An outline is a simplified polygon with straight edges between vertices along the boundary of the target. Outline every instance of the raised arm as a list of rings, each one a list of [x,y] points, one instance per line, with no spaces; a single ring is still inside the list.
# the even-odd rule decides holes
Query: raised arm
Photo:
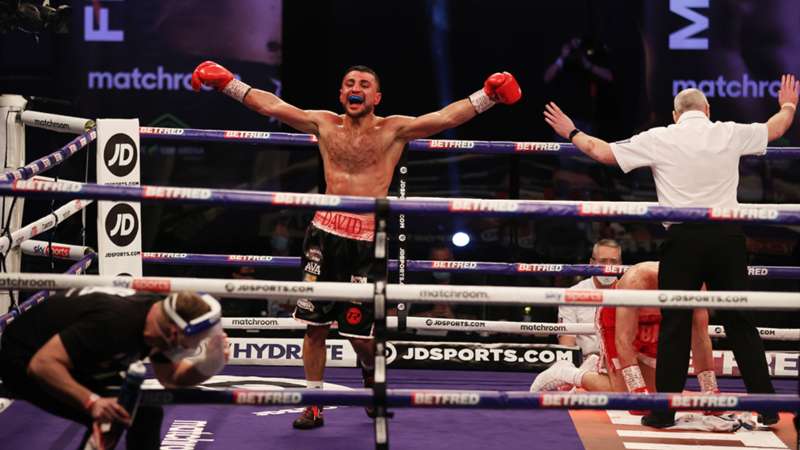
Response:
[[[470,102],[466,99],[462,99],[448,105],[441,110],[423,115],[418,117],[400,116],[391,116],[387,119],[390,123],[395,122],[399,125],[397,134],[398,138],[407,141],[415,139],[429,137],[448,129],[453,128],[466,122],[476,116],[477,112]]]
[[[798,83],[795,79],[795,75],[788,75],[784,74],[781,80],[781,88],[778,95],[778,101],[781,109],[767,121],[768,135],[768,140],[770,142],[783,136],[793,123],[798,101]]]
[[[459,100],[448,105],[441,110],[414,118],[405,116],[393,116],[388,119],[398,124],[397,138],[407,141],[428,137],[462,124],[490,108],[496,103],[513,104],[521,98],[521,90],[513,75],[507,72],[493,74],[488,77],[483,88],[475,92],[466,99]]]
[[[192,75],[192,86],[195,91],[199,91],[202,85],[210,86],[237,100],[252,110],[266,116],[272,117],[302,132],[318,135],[319,131],[318,121],[322,114],[334,114],[329,112],[304,110],[298,108],[284,101],[275,95],[269,92],[253,88],[247,84],[235,78],[231,72],[219,64],[210,61],[206,61],[197,66]]]
[[[303,110],[288,103],[271,93],[259,89],[251,88],[242,101],[244,105],[260,114],[274,118],[302,132],[319,136],[319,120],[321,115],[328,114],[333,115],[334,113],[327,111]]]
[[[602,163],[612,165],[618,165],[616,159],[608,142],[585,133],[577,129],[572,121],[554,102],[550,102],[546,107],[544,112],[545,120],[554,130],[560,136],[571,141],[579,150],[591,158]]]

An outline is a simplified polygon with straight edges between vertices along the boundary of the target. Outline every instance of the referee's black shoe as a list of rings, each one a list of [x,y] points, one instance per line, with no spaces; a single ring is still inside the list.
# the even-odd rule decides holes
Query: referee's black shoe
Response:
[[[370,369],[364,368],[359,361],[361,368],[363,383],[364,388],[372,388],[374,385],[374,368]],[[365,411],[368,417],[375,418],[375,409],[371,407],[366,407]]]
[[[654,411],[649,414],[642,417],[641,421],[641,425],[656,428],[665,428],[673,426],[675,424],[674,413],[673,411],[666,412],[664,411]]]
[[[364,387],[370,389],[374,387],[374,369],[365,369],[362,365],[362,373],[363,383]],[[374,419],[376,416],[376,412],[375,408],[371,407],[366,407],[365,411],[368,417]],[[386,417],[391,418],[394,416],[394,413],[386,411]]]
[[[764,412],[758,414],[758,420],[761,424],[765,426],[769,426],[777,424],[780,420],[779,413],[772,411],[774,412]]]

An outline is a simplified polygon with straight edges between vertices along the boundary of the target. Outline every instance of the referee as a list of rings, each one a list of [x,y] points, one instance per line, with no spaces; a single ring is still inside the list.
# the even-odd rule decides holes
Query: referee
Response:
[[[738,168],[740,155],[765,155],[768,142],[780,138],[792,124],[798,101],[798,83],[793,75],[783,75],[778,96],[779,110],[765,123],[742,124],[731,122],[710,122],[710,107],[704,94],[696,89],[684,89],[674,99],[674,125],[653,128],[620,142],[610,144],[576,129],[571,119],[553,102],[546,105],[545,120],[560,136],[570,139],[577,148],[590,157],[602,163],[619,166],[625,173],[640,167],[650,167],[654,177],[659,205],[671,207],[737,207]],[[747,290],[747,278],[745,237],[739,225],[718,222],[701,224],[687,223],[664,224],[669,229],[661,249],[659,277],[659,289],[699,290],[705,281],[709,290]],[[662,313],[656,373],[656,387],[659,392],[682,392],[687,376],[691,338],[692,310],[665,309]],[[742,311],[720,310],[715,316],[724,327],[748,392],[753,393],[774,393],[765,358],[763,345],[755,327]],[[642,418],[642,425],[663,428],[674,425],[674,411],[657,411]],[[762,411],[759,418],[763,425],[774,425],[780,420],[776,411]]]

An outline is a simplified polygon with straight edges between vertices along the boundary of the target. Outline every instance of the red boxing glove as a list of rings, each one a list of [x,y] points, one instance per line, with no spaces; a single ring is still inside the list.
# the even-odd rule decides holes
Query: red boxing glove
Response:
[[[501,73],[495,73],[488,77],[484,84],[484,92],[494,101],[505,104],[513,104],[520,100],[522,94],[520,86],[513,76],[506,71]]]
[[[224,89],[230,81],[234,79],[233,74],[228,70],[222,66],[212,61],[205,61],[197,66],[193,72],[191,82],[193,90],[199,91],[202,85],[210,86],[218,90]]]
[[[507,72],[500,73],[498,72],[488,77],[484,84],[483,89],[477,91],[469,96],[469,100],[475,109],[477,113],[481,113],[492,107],[495,103],[512,104],[518,101],[521,97],[521,90],[517,82],[511,74]]]
[[[236,79],[230,71],[217,63],[210,61],[205,61],[197,66],[193,72],[191,82],[193,90],[199,91],[202,85],[210,86],[241,102],[247,93],[252,87]]]

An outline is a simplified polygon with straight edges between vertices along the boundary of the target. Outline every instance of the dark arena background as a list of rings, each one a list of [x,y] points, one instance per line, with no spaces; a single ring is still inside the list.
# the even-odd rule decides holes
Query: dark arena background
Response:
[[[88,118],[138,118],[141,126],[298,133],[294,129],[248,109],[218,92],[192,92],[189,79],[195,66],[206,59],[219,62],[254,87],[270,91],[299,108],[343,112],[337,96],[345,68],[361,63],[378,72],[383,97],[376,114],[421,116],[474,93],[493,72],[508,71],[518,79],[524,96],[515,106],[498,105],[465,124],[433,138],[461,141],[565,142],[543,121],[544,104],[554,100],[583,130],[611,142],[625,139],[645,129],[672,124],[672,97],[684,88],[697,87],[709,97],[712,121],[764,122],[777,111],[781,73],[800,74],[800,0],[566,0],[562,1],[396,0],[165,0],[53,1],[51,7],[67,6],[48,24],[20,22],[11,11],[19,2],[42,5],[42,1],[0,0],[0,77],[0,93],[22,95],[32,110]],[[393,446],[406,449],[473,448],[645,449],[798,448],[788,413],[777,430],[752,436],[695,434],[671,438],[650,434],[625,412],[428,410],[400,410],[391,422]],[[412,306],[408,315],[475,326],[474,330],[389,331],[395,357],[389,367],[389,387],[527,390],[535,373],[561,358],[580,358],[580,351],[557,346],[556,334],[488,333],[477,328],[482,321],[557,323],[557,307],[472,305]],[[593,243],[606,237],[621,243],[623,264],[657,260],[666,233],[659,222],[578,221],[571,219],[429,215],[406,215],[406,259],[541,264],[542,268],[589,263]],[[583,157],[537,151],[495,155],[431,150],[406,152],[406,196],[526,200],[656,202],[655,186],[649,168],[626,173]],[[144,140],[140,148],[142,185],[312,193],[325,193],[321,155],[314,146]],[[141,208],[142,251],[149,252],[298,257],[312,210],[144,202]],[[372,423],[359,407],[331,407],[323,430],[298,433],[289,424],[299,410],[278,406],[248,407],[177,405],[166,408],[162,448],[305,448],[364,449],[374,447]],[[231,331],[232,362],[210,387],[303,388],[300,349],[303,331],[245,326],[290,318],[294,303],[282,300],[223,299],[223,316],[250,318]],[[84,429],[17,401],[0,414],[0,448],[75,448]],[[742,158],[738,198],[741,203],[800,204],[800,160],[793,158]],[[405,283],[501,286],[569,287],[581,278],[560,274],[474,274],[468,265],[444,263],[451,271],[410,271]],[[750,266],[800,266],[800,229],[796,225],[744,225]],[[300,268],[249,264],[245,257],[239,266],[143,264],[145,276],[281,280],[300,281]],[[798,340],[765,340],[778,393],[797,394]],[[326,381],[343,390],[361,387],[354,354],[347,341],[331,333]],[[45,234],[45,240],[97,247],[96,222],[76,218]],[[727,341],[719,336],[712,339],[723,392],[744,392]],[[65,135],[26,126],[27,161],[44,156],[66,143]],[[94,182],[94,156],[78,155],[47,173],[58,178]],[[753,311],[751,317],[760,328],[800,329],[798,312]],[[23,255],[21,271],[63,273],[73,262]],[[753,277],[751,290],[799,292],[798,280]],[[51,200],[25,200],[24,224],[51,212]],[[800,147],[800,126],[796,124],[770,147]],[[480,358],[482,348],[501,348],[503,357]],[[390,238],[390,258],[397,258],[397,239]],[[397,217],[392,217],[390,237],[398,232]],[[397,175],[389,195],[400,194]],[[469,236],[466,245],[454,238],[459,232]]]

